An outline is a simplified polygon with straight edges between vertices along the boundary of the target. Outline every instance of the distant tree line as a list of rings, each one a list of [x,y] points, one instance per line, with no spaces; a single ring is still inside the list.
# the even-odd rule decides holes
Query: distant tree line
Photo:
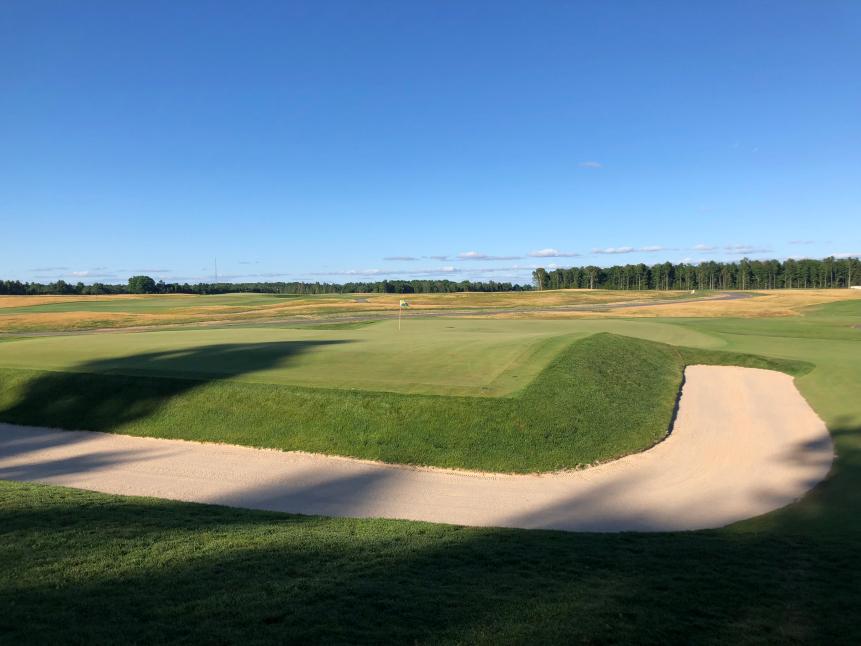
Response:
[[[648,266],[642,263],[607,267],[587,266],[553,269],[537,268],[532,275],[535,289],[592,288],[627,290],[660,289],[664,290],[723,289],[841,288],[861,284],[861,262],[856,258],[839,259],[829,257],[821,260],[811,259],[793,260],[752,260],[744,258],[737,262],[663,263]]]
[[[592,265],[548,270],[540,267],[532,272],[532,285],[491,281],[483,282],[439,280],[386,280],[370,282],[330,283],[321,282],[167,283],[145,276],[133,276],[124,284],[92,283],[68,283],[62,280],[50,283],[24,282],[13,280],[0,280],[0,295],[96,295],[119,294],[218,294],[240,292],[282,294],[298,294],[385,293],[400,294],[525,291],[532,289],[582,288],[632,290],[657,289],[675,290],[710,289],[842,288],[861,284],[861,263],[858,258],[840,259],[830,257],[821,260],[811,259],[778,261],[742,259],[738,262],[662,263],[649,266],[642,263],[601,267]]]
[[[310,282],[196,283],[166,283],[147,276],[132,276],[126,284],[111,284],[101,283],[85,284],[81,282],[74,284],[60,280],[50,283],[24,282],[13,280],[0,280],[0,295],[96,295],[119,294],[217,294],[241,292],[281,294],[298,294],[382,293],[405,294],[472,292],[498,292],[531,290],[532,286],[493,281],[483,282],[439,280],[387,280],[372,282],[328,283]]]

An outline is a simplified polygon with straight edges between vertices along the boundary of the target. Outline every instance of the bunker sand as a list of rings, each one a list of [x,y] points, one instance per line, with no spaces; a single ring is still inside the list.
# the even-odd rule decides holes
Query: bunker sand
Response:
[[[715,528],[779,508],[796,500],[828,474],[834,451],[828,431],[785,374],[757,369],[692,365],[688,370],[672,435],[650,450],[585,470],[537,475],[488,474],[391,465],[318,455],[88,432],[74,432],[0,424],[0,478],[48,483],[109,493],[144,496],[304,514],[405,519],[467,525],[555,529],[574,531],[661,531]]]

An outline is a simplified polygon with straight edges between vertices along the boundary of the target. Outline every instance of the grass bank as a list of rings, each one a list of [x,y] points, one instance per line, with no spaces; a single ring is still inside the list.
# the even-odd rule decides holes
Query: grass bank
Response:
[[[318,389],[217,380],[200,380],[0,369],[0,420],[15,423],[316,452],[399,463],[505,472],[551,471],[609,460],[650,447],[666,435],[685,365],[693,363],[722,363],[779,369],[798,374],[806,368],[804,363],[672,346],[604,333],[579,340],[557,355],[528,386],[511,398],[484,398]]]

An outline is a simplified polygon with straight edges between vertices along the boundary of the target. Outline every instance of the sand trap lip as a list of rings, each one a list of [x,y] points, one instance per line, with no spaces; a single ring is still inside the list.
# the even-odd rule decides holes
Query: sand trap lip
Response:
[[[650,450],[585,470],[536,475],[487,474],[415,468],[309,454],[89,432],[56,430],[0,424],[0,479],[42,482],[110,493],[147,496],[276,511],[337,516],[394,518],[469,525],[556,529],[572,531],[661,531],[715,528],[776,509],[793,502],[827,475],[834,455],[829,432],[785,374],[758,369],[708,366],[689,366],[672,435]]]

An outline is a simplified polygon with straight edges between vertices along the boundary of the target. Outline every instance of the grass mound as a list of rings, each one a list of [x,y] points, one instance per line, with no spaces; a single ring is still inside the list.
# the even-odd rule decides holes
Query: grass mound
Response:
[[[230,381],[177,379],[5,369],[0,372],[0,420],[13,423],[101,431],[324,453],[403,463],[506,472],[549,471],[609,460],[650,447],[666,435],[685,363],[716,362],[721,353],[679,349],[667,345],[603,333],[576,342],[563,351],[523,390],[509,398],[482,398],[318,389]],[[763,364],[766,360],[727,356],[726,363]]]

